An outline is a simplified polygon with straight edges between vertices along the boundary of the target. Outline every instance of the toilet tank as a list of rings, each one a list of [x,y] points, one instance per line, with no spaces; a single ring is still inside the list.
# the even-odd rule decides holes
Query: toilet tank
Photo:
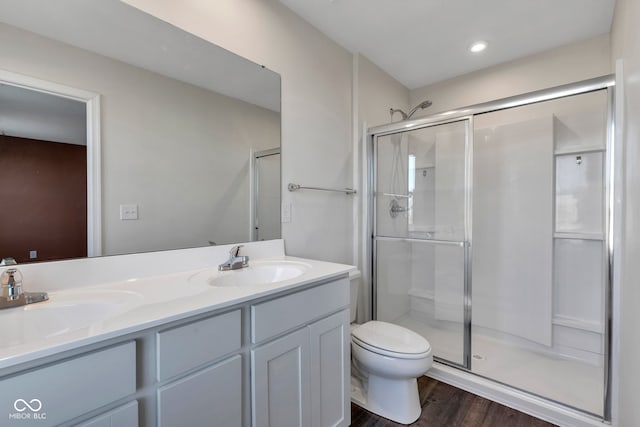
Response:
[[[349,273],[350,287],[350,322],[353,323],[356,321],[357,315],[357,309],[359,289],[361,280],[361,274],[359,270],[354,270]]]

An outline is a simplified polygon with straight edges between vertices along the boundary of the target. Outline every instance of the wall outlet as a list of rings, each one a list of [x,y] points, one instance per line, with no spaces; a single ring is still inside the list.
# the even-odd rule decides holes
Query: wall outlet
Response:
[[[137,220],[138,218],[138,205],[136,204],[129,204],[125,205],[120,205],[120,219],[123,220]]]
[[[291,221],[292,209],[291,203],[282,203],[281,216],[281,222],[284,223],[290,223]]]
[[[36,259],[37,257],[37,250],[30,250],[29,253],[29,258],[32,259]]]

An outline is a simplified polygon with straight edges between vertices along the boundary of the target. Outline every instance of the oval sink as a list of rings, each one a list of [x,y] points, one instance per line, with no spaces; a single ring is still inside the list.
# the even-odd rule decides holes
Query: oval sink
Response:
[[[99,322],[115,316],[128,310],[142,301],[142,296],[135,292],[115,290],[95,290],[82,292],[69,291],[53,292],[49,294],[49,300],[43,302],[2,310],[0,314],[0,320],[11,327],[0,329],[0,342],[7,345],[14,345],[31,341],[35,338],[45,339],[68,333],[94,325]]]
[[[241,269],[221,272],[213,269],[204,270],[189,277],[188,281],[192,283],[200,283],[204,282],[213,287],[237,287],[272,284],[292,279],[300,276],[309,270],[312,267],[306,263],[294,261],[279,260],[277,261],[260,261],[250,262],[248,267]]]

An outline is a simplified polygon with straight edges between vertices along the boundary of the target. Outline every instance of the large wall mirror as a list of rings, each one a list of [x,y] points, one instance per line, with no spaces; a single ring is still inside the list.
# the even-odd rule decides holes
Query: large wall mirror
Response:
[[[117,0],[86,1],[82,0],[0,0],[0,211],[0,258],[14,257],[19,263],[194,247],[280,237],[280,75],[144,13]]]

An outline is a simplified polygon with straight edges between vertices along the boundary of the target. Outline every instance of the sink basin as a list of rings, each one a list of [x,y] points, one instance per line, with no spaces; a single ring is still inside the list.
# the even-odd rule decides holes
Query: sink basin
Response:
[[[188,281],[192,283],[200,283],[204,282],[213,287],[237,287],[272,284],[292,279],[300,276],[309,270],[311,266],[303,262],[283,260],[275,261],[259,261],[249,262],[249,267],[241,269],[221,272],[216,269],[210,269],[199,272],[189,277]]]
[[[89,291],[63,291],[50,293],[48,301],[7,309],[0,310],[0,322],[11,327],[0,328],[0,342],[5,346],[15,345],[31,341],[35,338],[45,339],[82,329],[129,310],[143,300],[142,296],[135,292],[116,290],[91,290]]]

